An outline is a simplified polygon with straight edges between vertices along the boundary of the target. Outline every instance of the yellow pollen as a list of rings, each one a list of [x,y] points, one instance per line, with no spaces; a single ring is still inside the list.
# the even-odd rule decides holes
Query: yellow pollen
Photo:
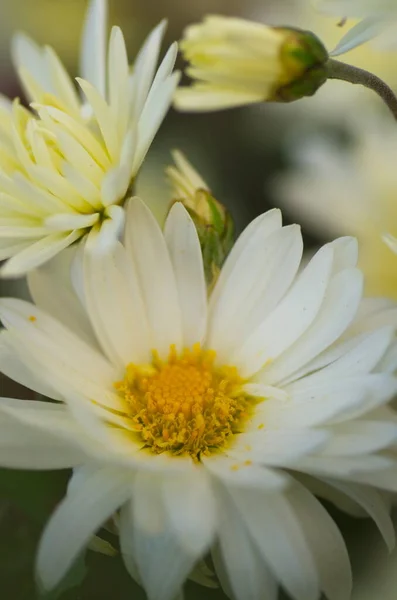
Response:
[[[29,321],[32,322],[36,322],[37,318],[34,316],[32,315],[28,317]]]
[[[145,447],[158,454],[166,451],[176,455],[189,455],[195,460],[199,460],[201,455],[207,455],[223,448],[230,442],[233,435],[241,431],[244,422],[250,415],[257,400],[246,395],[241,389],[243,382],[235,367],[215,367],[215,351],[202,350],[199,344],[190,349],[186,349],[178,355],[174,346],[172,346],[167,360],[162,361],[154,350],[151,365],[127,365],[124,380],[115,383],[115,387],[128,403],[135,431],[139,432]]]

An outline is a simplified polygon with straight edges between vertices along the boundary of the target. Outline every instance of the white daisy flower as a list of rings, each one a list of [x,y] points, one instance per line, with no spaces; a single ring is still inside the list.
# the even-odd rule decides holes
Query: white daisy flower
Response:
[[[156,67],[165,25],[164,21],[151,32],[135,60],[133,68],[129,66],[124,38],[120,28],[114,26],[106,46],[107,8],[106,0],[91,0],[83,33],[80,74],[77,81],[82,93],[80,94],[54,51],[48,47],[41,47],[21,33],[14,38],[13,57],[23,86],[30,102],[31,110],[24,109],[16,99],[13,104],[3,98],[0,107],[0,259],[10,258],[1,271],[4,276],[19,276],[42,264],[94,228],[101,232],[98,242],[105,246],[122,230],[124,218],[123,204],[154,137],[168,109],[179,78],[178,72],[172,73],[177,53],[177,44],[172,44],[156,73]]]
[[[298,226],[282,227],[280,211],[273,210],[257,218],[241,233],[208,300],[198,235],[190,217],[179,202],[172,207],[163,232],[145,204],[135,198],[128,203],[125,239],[106,254],[98,253],[93,234],[87,239],[82,272],[75,280],[79,295],[59,285],[50,264],[28,276],[35,305],[12,298],[0,300],[0,317],[6,329],[0,334],[1,369],[9,377],[57,401],[52,403],[2,399],[0,403],[0,465],[12,468],[52,469],[71,467],[75,468],[66,497],[56,509],[45,530],[39,548],[37,566],[39,580],[47,590],[57,584],[100,526],[117,511],[121,549],[128,572],[144,587],[150,600],[173,600],[197,562],[210,551],[224,591],[238,600],[276,597],[279,584],[296,600],[317,600],[322,590],[329,600],[348,600],[351,588],[351,572],[346,548],[336,525],[309,489],[315,482],[323,484],[319,493],[334,498],[344,496],[364,508],[375,520],[390,548],[394,542],[394,532],[382,497],[374,487],[397,489],[396,466],[386,449],[397,441],[397,426],[381,418],[381,408],[397,390],[396,379],[381,361],[391,348],[395,318],[376,326],[373,306],[364,306],[358,315],[362,292],[362,274],[356,269],[357,247],[355,240],[345,237],[323,247],[298,275],[303,241]]]

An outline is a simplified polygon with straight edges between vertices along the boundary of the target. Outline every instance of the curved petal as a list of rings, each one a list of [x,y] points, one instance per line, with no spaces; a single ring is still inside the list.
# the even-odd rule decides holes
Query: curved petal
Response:
[[[174,270],[182,316],[183,341],[184,347],[190,347],[197,343],[203,343],[206,332],[207,318],[207,299],[206,286],[201,248],[195,226],[187,211],[180,202],[173,204],[165,224],[164,233]]]
[[[341,533],[328,513],[318,500],[300,483],[295,482],[285,493],[298,519],[311,550],[312,556],[315,562],[320,581],[320,585],[328,600],[350,600],[352,587],[352,573],[347,549]]]
[[[278,305],[257,328],[241,347],[237,349],[231,360],[231,364],[235,365],[239,368],[240,376],[249,377],[258,371],[269,361],[273,361],[296,341],[309,327],[317,315],[323,302],[332,268],[333,258],[333,249],[325,245],[314,257]]]
[[[68,494],[56,509],[46,527],[40,542],[37,559],[37,572],[39,580],[45,590],[53,589],[59,583],[81,551],[88,543],[92,536],[107,519],[123,504],[127,501],[131,494],[131,479],[129,470],[116,470],[109,468],[100,468],[87,473],[85,478],[80,478],[79,484],[69,488]]]
[[[232,500],[260,553],[282,585],[295,600],[317,600],[319,596],[319,583],[316,565],[298,519],[286,497],[282,493],[264,494],[258,491],[229,488]]]
[[[140,199],[135,198],[129,202],[127,210],[127,221],[125,237],[125,244],[129,260],[134,261],[151,329],[151,347],[156,349],[162,358],[167,358],[170,350],[170,345],[175,345],[178,351],[182,348],[182,325],[177,286],[171,261],[164,237],[153,215]]]

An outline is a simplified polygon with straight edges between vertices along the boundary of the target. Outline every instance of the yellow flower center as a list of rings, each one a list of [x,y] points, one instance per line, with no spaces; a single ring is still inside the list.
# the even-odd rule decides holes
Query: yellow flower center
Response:
[[[199,460],[201,454],[207,455],[225,446],[233,434],[240,432],[245,419],[250,415],[255,400],[243,393],[241,386],[243,382],[235,367],[215,367],[215,352],[203,350],[198,343],[191,349],[186,349],[178,356],[175,348],[171,347],[168,359],[163,362],[154,351],[151,365],[140,366],[133,364],[127,366],[124,379],[114,385],[130,405],[130,415],[147,448],[151,449],[154,453],[170,452],[176,455],[189,455],[195,460]]]

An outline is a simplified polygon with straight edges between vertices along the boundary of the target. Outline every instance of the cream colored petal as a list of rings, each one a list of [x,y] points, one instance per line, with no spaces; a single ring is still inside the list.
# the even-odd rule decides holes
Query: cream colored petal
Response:
[[[140,199],[132,199],[127,209],[127,221],[125,237],[125,244],[129,260],[134,261],[151,329],[151,347],[157,350],[163,358],[168,357],[170,347],[173,343],[179,351],[182,346],[182,323],[177,286],[169,254],[164,237],[153,215]]]
[[[19,277],[25,274],[31,270],[40,266],[52,258],[61,251],[69,246],[83,235],[82,231],[78,230],[70,233],[56,233],[48,235],[36,242],[34,242],[26,248],[20,251],[7,261],[5,265],[0,270],[1,277]]]
[[[84,285],[86,305],[95,331],[104,352],[114,364],[118,364],[122,370],[130,363],[145,364],[151,361],[151,343],[149,326],[142,297],[133,262],[127,260],[126,252],[118,242],[111,251],[105,253],[97,251],[88,244],[84,256]]]
[[[108,6],[106,0],[91,0],[88,7],[82,38],[80,62],[80,70],[81,76],[92,84],[104,98],[106,91],[106,40],[107,18],[107,10]]]

